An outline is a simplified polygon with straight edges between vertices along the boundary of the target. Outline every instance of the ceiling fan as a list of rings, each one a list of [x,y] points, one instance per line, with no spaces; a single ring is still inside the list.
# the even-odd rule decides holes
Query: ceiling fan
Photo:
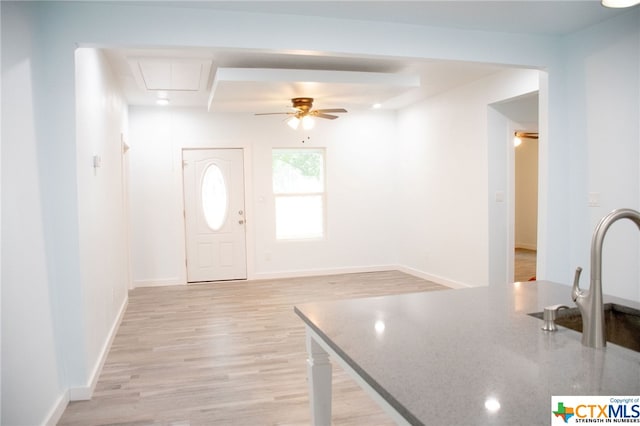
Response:
[[[295,129],[299,126],[300,122],[302,122],[304,128],[309,129],[313,127],[313,122],[312,117],[334,120],[339,117],[334,113],[346,113],[348,112],[345,108],[322,109],[312,110],[313,98],[305,97],[291,98],[292,106],[295,111],[271,113],[257,113],[254,115],[288,115],[293,116],[286,121],[288,125]]]

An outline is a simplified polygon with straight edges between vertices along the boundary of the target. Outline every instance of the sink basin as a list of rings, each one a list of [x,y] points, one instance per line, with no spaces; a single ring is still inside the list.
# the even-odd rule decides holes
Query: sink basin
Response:
[[[605,332],[607,341],[627,348],[640,353],[640,310],[635,309],[621,305],[610,303],[604,304],[605,324]],[[582,333],[582,319],[578,307],[569,309],[563,309],[557,312],[557,316],[555,322],[558,326],[563,326]],[[542,320],[544,314],[540,311],[539,312],[528,314]]]

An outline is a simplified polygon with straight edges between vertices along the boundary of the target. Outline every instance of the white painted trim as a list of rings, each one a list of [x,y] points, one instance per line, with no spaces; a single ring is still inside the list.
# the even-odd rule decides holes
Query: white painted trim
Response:
[[[342,274],[354,273],[379,272],[399,269],[396,265],[376,265],[374,266],[346,267],[338,268],[317,269],[282,271],[275,272],[255,273],[248,278],[251,280],[260,280],[273,279],[290,278],[314,276],[318,276]]]
[[[187,285],[184,279],[179,278],[174,278],[163,279],[141,280],[133,280],[133,288],[144,287],[172,286],[177,285]]]
[[[91,374],[88,382],[86,386],[76,387],[70,387],[68,393],[68,399],[71,401],[90,400],[92,396],[113,341],[123,318],[128,304],[128,296],[126,296],[121,306],[117,316],[109,332],[108,337],[103,346],[101,353],[95,366]]]
[[[58,423],[64,412],[69,402],[69,393],[65,390],[57,399],[49,412],[46,416],[43,424],[47,426],[54,426]]]
[[[354,273],[379,272],[396,270],[452,288],[457,289],[474,287],[465,283],[455,281],[402,265],[386,264],[388,265],[381,265],[350,267],[346,267],[319,269],[297,270],[256,273],[249,273],[246,281],[265,280],[317,276],[321,276]],[[185,282],[177,278],[167,279],[134,281],[134,288],[143,287],[186,285]],[[191,283],[188,285],[201,284],[207,284],[206,283]]]
[[[405,273],[430,281],[455,289],[471,288],[472,286],[468,284],[456,281],[451,280],[435,275],[430,274],[416,269],[401,265],[397,265],[394,269],[398,270]]]

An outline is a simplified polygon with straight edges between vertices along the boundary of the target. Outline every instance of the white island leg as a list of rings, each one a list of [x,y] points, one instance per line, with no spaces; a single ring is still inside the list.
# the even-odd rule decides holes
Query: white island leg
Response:
[[[307,373],[308,377],[310,405],[313,425],[318,426],[327,426],[331,425],[332,369],[327,352],[316,342],[309,329],[307,329],[306,338],[306,344],[308,356],[307,363]]]

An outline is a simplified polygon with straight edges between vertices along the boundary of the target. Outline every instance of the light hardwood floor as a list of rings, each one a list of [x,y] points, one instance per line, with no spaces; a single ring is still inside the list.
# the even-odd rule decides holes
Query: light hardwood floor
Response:
[[[515,250],[514,281],[527,281],[536,276],[537,251],[518,248]]]
[[[276,280],[216,283],[185,286],[142,288],[131,291],[127,310],[109,353],[92,400],[70,403],[61,418],[60,425],[166,425],[308,425],[310,421],[306,377],[306,354],[303,322],[293,313],[293,305],[307,302],[448,289],[443,286],[395,271]],[[334,362],[333,383],[333,421],[335,425],[383,425],[392,424],[379,407]]]

